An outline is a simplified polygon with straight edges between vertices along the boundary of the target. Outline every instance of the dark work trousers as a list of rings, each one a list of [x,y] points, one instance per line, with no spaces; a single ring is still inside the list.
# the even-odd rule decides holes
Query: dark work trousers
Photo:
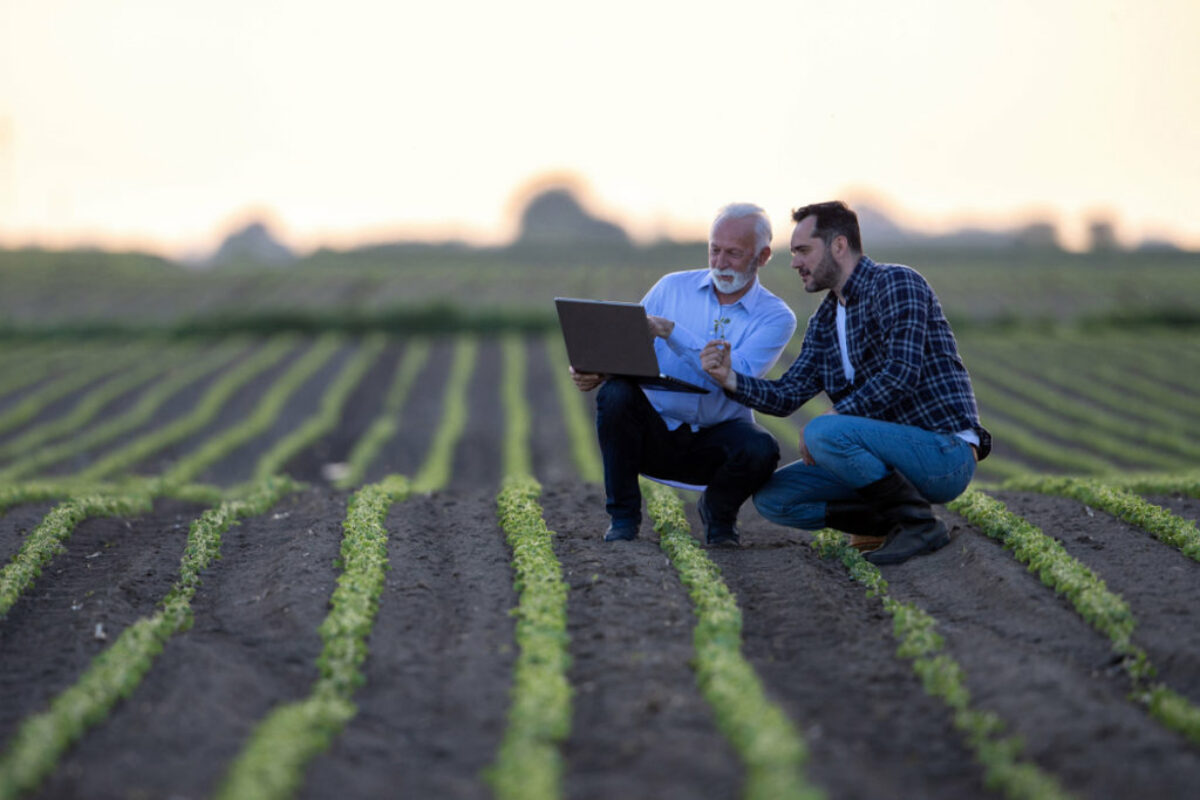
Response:
[[[638,525],[641,519],[641,495],[638,474],[706,486],[705,498],[713,521],[734,523],[741,504],[772,476],[780,457],[778,444],[769,432],[751,421],[733,420],[693,431],[685,424],[671,431],[637,384],[629,380],[613,378],[604,382],[597,396],[597,430],[604,466],[607,510],[615,525]]]

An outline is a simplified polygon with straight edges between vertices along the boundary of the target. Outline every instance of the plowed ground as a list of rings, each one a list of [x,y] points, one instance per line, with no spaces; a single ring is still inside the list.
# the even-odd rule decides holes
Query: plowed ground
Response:
[[[500,349],[485,343],[470,392],[470,419],[448,488],[394,505],[388,519],[390,568],[354,718],[332,749],[312,762],[304,797],[486,797],[490,793],[483,774],[503,734],[514,652],[510,555],[495,517],[504,422],[499,400]],[[38,796],[49,798],[205,797],[211,794],[254,725],[273,705],[305,696],[316,676],[317,632],[338,573],[335,563],[348,496],[321,482],[320,465],[343,459],[387,388],[399,352],[393,347],[355,392],[341,428],[288,467],[313,486],[231,529],[194,602],[194,628],[173,638],[136,692],[72,749]],[[739,794],[742,769],[697,690],[690,665],[693,616],[689,599],[648,525],[634,542],[606,544],[603,489],[580,481],[573,465],[545,350],[530,342],[528,398],[534,412],[534,470],[544,486],[542,502],[567,584],[574,717],[565,751],[565,793],[572,798],[726,798]],[[743,610],[744,650],[768,691],[802,732],[812,753],[807,773],[834,798],[958,798],[990,795],[945,706],[925,694],[908,661],[896,656],[890,617],[837,563],[819,558],[807,533],[774,526],[745,508],[741,549],[710,551]],[[915,602],[935,617],[978,707],[994,711],[1025,741],[1025,754],[1083,798],[1193,797],[1200,782],[1200,749],[1158,724],[1126,696],[1130,687],[1103,638],[995,542],[943,509],[954,530],[951,547],[884,571],[894,598]],[[162,500],[136,519],[89,519],[0,624],[0,742],[77,678],[91,658],[135,619],[151,612],[176,576],[189,523],[202,507]],[[1135,636],[1168,685],[1200,704],[1200,626],[1195,601],[1200,565],[1127,524],[1073,501],[1026,494],[1001,494],[1009,508],[1053,536],[1127,600],[1139,622]],[[451,343],[440,342],[402,412],[400,430],[368,477],[415,472],[440,420]],[[0,556],[8,557],[49,506],[15,507],[0,518]],[[228,484],[252,472],[254,459],[282,429],[215,466],[205,478]],[[284,417],[297,421],[315,407],[319,378],[291,401]],[[1200,500],[1154,498],[1187,518],[1200,519]],[[691,494],[685,497],[694,532],[701,530]],[[231,409],[215,431],[245,412]]]

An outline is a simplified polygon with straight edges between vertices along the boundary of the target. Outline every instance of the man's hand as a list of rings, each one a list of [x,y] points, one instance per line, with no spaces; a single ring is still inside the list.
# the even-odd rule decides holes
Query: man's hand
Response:
[[[737,376],[731,365],[730,345],[728,341],[722,340],[712,340],[706,344],[700,355],[701,364],[705,371],[725,389],[731,392],[737,391]]]
[[[587,392],[592,390],[604,382],[606,376],[602,374],[582,372],[578,372],[573,367],[569,367],[570,371],[573,380],[578,389],[582,392]]]
[[[652,336],[658,337],[666,339],[671,335],[675,325],[674,321],[659,316],[647,315],[647,319]]]

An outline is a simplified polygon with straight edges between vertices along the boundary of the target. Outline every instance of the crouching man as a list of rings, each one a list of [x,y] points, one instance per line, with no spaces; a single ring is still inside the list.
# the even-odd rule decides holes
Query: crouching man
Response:
[[[753,204],[731,204],[720,210],[712,225],[709,243],[709,268],[667,274],[642,298],[661,370],[675,377],[712,386],[708,394],[686,394],[643,388],[628,379],[571,371],[581,392],[601,387],[597,399],[597,431],[603,460],[607,511],[612,521],[603,538],[607,541],[633,540],[639,533],[642,502],[638,474],[708,487],[697,503],[705,528],[705,542],[711,546],[737,546],[740,536],[736,523],[739,506],[774,473],[779,461],[779,446],[769,432],[754,423],[750,409],[729,399],[701,368],[700,355],[715,334],[722,337],[722,346],[735,348],[732,363],[747,374],[764,375],[778,358],[796,328],[795,316],[788,306],[762,285],[757,274],[770,258],[771,224],[764,210]]]
[[[700,354],[705,369],[733,400],[766,413],[786,417],[823,390],[833,403],[830,413],[810,421],[803,430],[800,445],[801,459],[780,469],[754,496],[755,507],[768,519],[782,525],[811,530],[830,527],[856,535],[856,544],[874,564],[893,564],[939,549],[951,540],[945,526],[932,512],[931,503],[946,503],[963,492],[974,475],[976,463],[990,452],[991,437],[980,423],[971,382],[938,299],[924,277],[905,265],[878,264],[864,255],[856,213],[839,201],[807,205],[793,212],[792,263],[808,293],[828,292],[808,322],[800,355],[778,381],[742,374],[732,367],[728,351],[713,341]]]

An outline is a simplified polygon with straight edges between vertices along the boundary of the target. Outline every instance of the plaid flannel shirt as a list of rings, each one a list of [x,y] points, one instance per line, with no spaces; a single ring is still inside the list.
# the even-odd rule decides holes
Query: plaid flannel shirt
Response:
[[[878,264],[863,255],[844,286],[847,346],[856,377],[852,384],[845,379],[836,329],[836,297],[831,290],[808,321],[800,355],[778,381],[737,374],[738,390],[730,396],[749,407],[777,416],[789,415],[821,391],[825,391],[838,413],[915,426],[934,432],[956,433],[969,429],[980,435],[979,458],[990,452],[991,436],[981,424],[969,376],[959,355],[953,334],[933,289],[919,273],[904,265]]]

